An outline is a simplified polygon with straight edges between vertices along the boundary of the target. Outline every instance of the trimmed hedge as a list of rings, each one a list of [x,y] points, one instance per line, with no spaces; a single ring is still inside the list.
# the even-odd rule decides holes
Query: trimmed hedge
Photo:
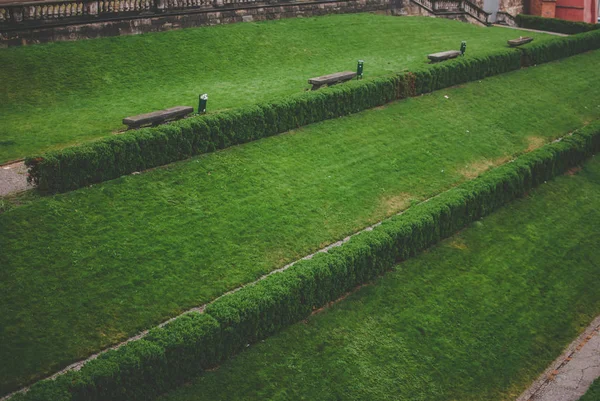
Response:
[[[116,350],[110,351],[83,366],[80,371],[66,373],[53,380],[42,381],[31,387],[28,393],[15,395],[14,401],[51,401],[151,400],[161,393],[173,388],[243,349],[249,344],[259,341],[308,316],[314,310],[338,298],[346,292],[392,268],[394,264],[416,254],[511,201],[524,195],[533,188],[576,165],[600,150],[600,121],[596,121],[561,141],[550,144],[484,174],[385,221],[378,227],[353,237],[345,244],[297,263],[289,268],[220,298],[206,307],[204,314],[190,313],[178,318],[161,328],[154,329],[143,339],[131,342]]]
[[[534,43],[518,49],[522,52],[521,64],[525,67],[543,63],[575,55],[581,53],[600,48],[600,30],[592,31],[567,37],[558,37],[554,39],[540,43]]]
[[[25,159],[29,172],[28,181],[33,182],[41,192],[63,192],[188,158],[192,156],[270,136],[313,123],[354,113],[385,104],[394,100],[415,96],[451,86],[558,59],[600,48],[600,29],[568,37],[562,37],[541,43],[536,43],[486,56],[471,58],[463,58],[426,66],[414,72],[405,72],[372,80],[356,81],[315,92],[307,92],[271,103],[255,105],[211,115],[197,116],[154,128],[146,128]]]
[[[63,192],[187,158],[196,155],[270,136],[316,122],[347,115],[378,106],[400,99],[518,69],[520,65],[519,53],[515,50],[507,50],[496,54],[474,58],[465,58],[425,67],[419,71],[402,73],[372,80],[356,81],[313,92],[306,92],[271,103],[247,107],[211,115],[197,116],[154,128],[146,128],[84,144],[46,153],[40,156],[28,157],[25,162],[29,169],[29,178],[41,191],[54,192]]]
[[[582,33],[598,29],[600,29],[600,24],[592,24],[583,22],[571,21],[555,18],[547,18],[539,16],[519,14],[515,17],[516,22],[519,27],[567,34],[575,34]]]
[[[149,400],[155,398],[159,394],[184,383],[208,368],[216,366],[221,360],[223,354],[218,323],[210,315],[193,312],[177,318],[163,327],[153,329],[142,339],[130,342],[116,350],[109,351],[89,362],[79,371],[70,371],[52,380],[45,380],[33,385],[27,393],[15,395],[11,400],[42,401],[98,401]]]

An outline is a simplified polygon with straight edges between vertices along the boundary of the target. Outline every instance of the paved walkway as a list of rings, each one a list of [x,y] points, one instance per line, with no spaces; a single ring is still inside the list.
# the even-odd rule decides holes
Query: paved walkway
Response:
[[[22,161],[16,163],[0,166],[0,197],[13,193],[22,191],[33,188],[33,186],[27,183],[27,169]]]
[[[575,401],[584,395],[594,380],[600,376],[600,315],[588,327],[565,351],[560,357],[556,359],[544,373],[519,397],[516,401]]]
[[[493,26],[497,27],[501,27],[510,29],[514,29],[522,31],[527,31],[539,33],[554,35],[559,36],[569,36],[569,35],[561,33],[546,31],[530,29],[518,27],[513,27],[505,25],[499,24],[494,24]]]

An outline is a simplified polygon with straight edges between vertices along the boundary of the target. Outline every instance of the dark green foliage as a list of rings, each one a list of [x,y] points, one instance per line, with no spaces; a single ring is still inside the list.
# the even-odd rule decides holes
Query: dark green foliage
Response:
[[[522,51],[522,66],[526,67],[551,61],[571,56],[577,54],[600,48],[600,31],[596,30],[567,37],[562,37],[540,43],[534,43],[518,49]]]
[[[66,191],[190,157],[284,132],[316,122],[347,115],[385,104],[391,101],[421,94],[518,69],[522,66],[534,65],[570,56],[600,47],[600,30],[565,38],[559,38],[525,47],[519,51],[509,50],[492,55],[475,58],[463,58],[422,68],[413,72],[406,72],[369,81],[355,81],[348,84],[293,96],[273,103],[246,107],[208,116],[198,116],[155,128],[147,128],[26,159],[31,181],[35,183],[41,191],[56,192]]]
[[[596,158],[583,162],[581,171],[559,177],[530,191],[527,196],[503,207],[415,257],[396,265],[386,274],[332,306],[268,339],[222,365],[218,370],[205,373],[193,381],[160,399],[164,401],[271,400],[367,400],[374,401],[515,400],[589,323],[600,311],[600,277],[597,272],[600,261],[598,227],[600,223],[600,161]],[[598,382],[581,401],[600,401],[600,386]]]
[[[205,369],[215,366],[219,361],[221,353],[218,337],[220,330],[218,323],[209,315],[193,312],[184,315],[174,320],[163,327],[151,330],[144,339],[163,348],[167,368],[160,378],[170,387],[179,384],[200,373]]]
[[[238,352],[248,345],[265,338],[306,317],[314,310],[337,298],[354,287],[369,281],[392,267],[396,262],[414,255],[527,192],[536,186],[578,164],[600,150],[600,121],[596,121],[561,141],[547,145],[499,167],[383,222],[380,226],[353,237],[346,243],[314,258],[301,262],[282,272],[275,273],[257,283],[221,297],[207,307],[204,314],[189,314],[176,319],[162,328],[153,330],[144,339],[132,342],[114,351],[110,351],[85,365],[80,371],[61,376],[57,380],[40,382],[22,400],[148,400]]]
[[[596,401],[600,400],[600,379],[596,379],[592,384],[588,390],[580,400],[581,401]]]
[[[247,107],[212,115],[195,117],[154,128],[143,129],[26,159],[31,179],[41,191],[60,192],[115,178],[134,172],[158,166],[200,154],[284,132],[316,122],[347,115],[388,103],[392,101],[487,77],[519,68],[519,54],[515,51],[506,51],[494,55],[456,60],[424,68],[420,71],[404,73],[368,81],[359,81],[314,92],[308,92],[273,103]]]
[[[172,389],[199,374],[206,368],[214,367],[222,354],[219,325],[210,315],[193,312],[182,316],[162,327],[151,330],[145,338],[131,342],[115,350],[108,351],[88,363],[79,371],[71,371],[53,380],[44,380],[35,385],[25,394],[18,395],[14,400],[39,401],[62,401],[79,400],[92,401],[149,400],[166,391]]]
[[[519,27],[568,34],[575,34],[582,33],[598,29],[600,29],[600,24],[593,24],[582,22],[571,21],[555,18],[547,18],[539,16],[519,14],[516,18],[516,21]]]
[[[379,227],[351,238],[348,242],[310,260],[303,261],[283,272],[274,274],[256,284],[245,287],[235,293],[224,296],[206,308],[206,313],[211,315],[222,325],[225,356],[236,353],[247,345],[271,335],[290,324],[306,317],[312,309],[320,307],[356,286],[369,281],[393,266],[398,261],[410,257],[458,231],[468,224],[485,216],[509,202],[525,194],[534,187],[578,164],[591,154],[600,150],[600,122],[596,122],[560,142],[549,145],[521,157],[512,163],[506,164],[435,198],[409,209],[404,213],[387,220]]]
[[[53,380],[44,380],[35,384],[25,393],[20,393],[11,398],[12,401],[68,401],[72,400],[70,389],[77,375],[76,372],[70,372],[59,376]]]
[[[166,370],[165,350],[157,344],[142,339],[130,343],[114,351],[109,351],[86,364],[84,369],[76,372],[77,379],[73,384],[71,391],[73,400],[115,400],[142,400],[151,398],[156,393],[157,389],[162,390],[166,389],[163,375]]]

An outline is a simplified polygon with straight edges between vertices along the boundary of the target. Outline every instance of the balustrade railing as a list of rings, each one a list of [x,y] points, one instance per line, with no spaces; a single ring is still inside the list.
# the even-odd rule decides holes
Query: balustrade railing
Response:
[[[32,27],[39,26],[49,23],[74,23],[73,21],[82,22],[122,16],[127,17],[134,15],[150,16],[155,14],[159,15],[166,12],[173,11],[219,7],[253,3],[266,0],[61,0],[45,0],[0,5],[0,29],[5,28]],[[465,12],[485,24],[489,14],[468,0],[411,0],[417,4],[435,13],[444,12]]]
[[[433,14],[447,12],[455,13],[463,12],[468,14],[482,23],[487,24],[489,14],[475,4],[468,0],[412,0],[413,2],[434,12]]]
[[[74,20],[85,22],[89,20],[100,20],[104,17],[129,16],[138,14],[145,15],[159,14],[171,11],[178,11],[187,9],[219,7],[229,5],[254,3],[258,0],[63,0],[32,1],[24,3],[0,4],[0,30],[5,27],[30,26],[42,26],[50,22],[63,22],[68,23]]]

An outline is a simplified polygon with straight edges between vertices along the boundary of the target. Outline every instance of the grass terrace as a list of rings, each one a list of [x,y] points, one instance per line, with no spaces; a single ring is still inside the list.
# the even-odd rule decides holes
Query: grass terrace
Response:
[[[188,309],[208,301],[225,292],[449,188],[476,175],[600,117],[600,76],[595,74],[600,58],[598,51],[409,99],[345,118],[321,122],[284,135],[268,138],[62,195],[38,199],[0,215],[0,311],[0,361],[0,393],[18,387]]]
[[[580,400],[581,401],[596,401],[600,400],[600,379],[596,379],[592,384],[586,393]]]
[[[372,14],[352,14],[189,29],[141,35],[10,48],[0,50],[0,163],[33,155],[40,152],[110,135],[125,128],[120,121],[125,117],[179,105],[197,106],[199,93],[209,93],[209,112],[271,100],[306,90],[308,78],[346,70],[355,70],[357,59],[364,59],[366,79],[421,66],[427,62],[426,54],[449,49],[458,49],[462,40],[468,41],[467,57],[487,54],[507,47],[506,40],[526,34],[520,31],[498,28],[485,28],[450,20],[420,17],[403,18]],[[526,32],[540,42],[553,36]]]
[[[408,401],[481,400],[491,401],[514,400],[600,312],[600,276],[597,271],[600,261],[598,227],[600,223],[600,161],[597,157],[586,163],[581,172],[562,176],[533,191],[527,198],[516,201],[421,255],[397,266],[395,270],[329,308],[252,347],[215,370],[205,373],[192,383],[164,397],[160,401],[243,400],[404,400]],[[597,382],[581,401],[599,400]]]

